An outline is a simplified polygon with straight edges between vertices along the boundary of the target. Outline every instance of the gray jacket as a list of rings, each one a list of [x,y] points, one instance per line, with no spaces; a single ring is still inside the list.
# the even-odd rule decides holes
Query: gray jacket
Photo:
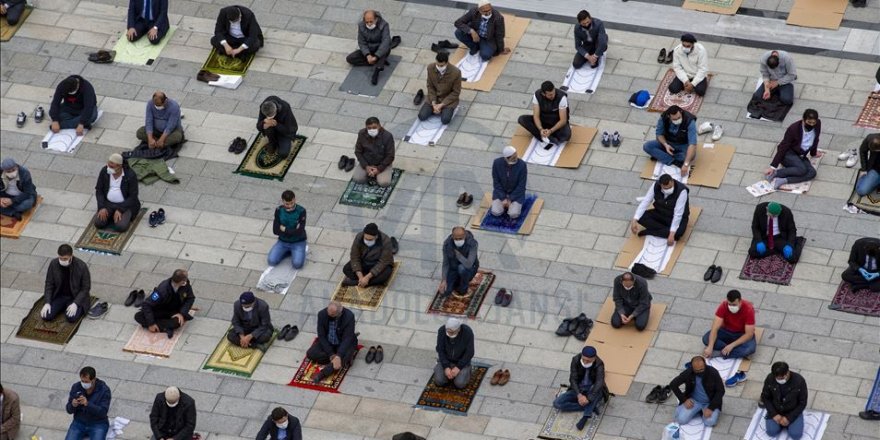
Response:
[[[391,47],[391,37],[389,23],[382,18],[380,13],[375,12],[376,20],[376,25],[374,29],[368,29],[363,21],[359,22],[358,27],[358,45],[361,52],[364,56],[371,54],[379,58],[383,58],[389,54]]]
[[[615,313],[626,314],[625,308],[634,310],[632,314],[634,318],[650,310],[652,297],[648,289],[647,281],[643,277],[633,274],[634,280],[634,285],[632,289],[628,291],[623,287],[622,283],[623,275],[620,275],[615,278],[613,284],[613,300],[615,304]]]
[[[779,85],[784,85],[792,83],[797,79],[797,71],[793,59],[786,51],[778,50],[779,63],[777,67],[772,69],[766,64],[773,51],[768,51],[761,57],[760,66],[760,71],[763,80],[773,80],[777,81]]]
[[[70,290],[78,307],[84,310],[88,310],[90,305],[90,289],[91,285],[89,268],[85,262],[72,256],[70,266]],[[57,258],[54,258],[50,263],[47,271],[45,284],[44,297],[47,304],[52,302],[59,294],[61,290],[61,284],[63,279],[62,268]]]
[[[231,323],[235,333],[241,335],[252,334],[255,340],[266,334],[270,334],[274,329],[271,322],[269,306],[265,300],[257,298],[248,319],[240,301],[236,301],[233,306],[233,317]]]

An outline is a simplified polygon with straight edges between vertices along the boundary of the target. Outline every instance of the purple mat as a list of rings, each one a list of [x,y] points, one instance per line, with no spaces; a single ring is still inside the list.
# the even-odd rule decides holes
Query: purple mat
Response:
[[[850,284],[842,281],[828,309],[876,317],[880,317],[880,293],[872,292],[868,289],[861,289],[853,292]]]
[[[759,259],[748,256],[741,270],[739,277],[741,279],[766,282],[783,285],[789,285],[793,275],[794,269],[794,265],[788,262],[779,254],[773,254],[773,255]]]

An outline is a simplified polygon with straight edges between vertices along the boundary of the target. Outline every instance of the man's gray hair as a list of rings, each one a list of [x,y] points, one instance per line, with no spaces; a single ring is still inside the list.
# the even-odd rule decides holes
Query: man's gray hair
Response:
[[[267,117],[274,117],[277,112],[277,107],[275,103],[271,101],[266,101],[261,104],[260,110],[263,115]]]

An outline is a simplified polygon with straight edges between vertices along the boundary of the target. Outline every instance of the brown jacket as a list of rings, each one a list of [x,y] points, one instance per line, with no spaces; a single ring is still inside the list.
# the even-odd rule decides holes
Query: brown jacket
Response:
[[[380,232],[375,245],[370,248],[365,245],[363,241],[363,232],[359,232],[356,236],[351,248],[350,257],[350,261],[351,267],[354,272],[363,272],[364,267],[370,267],[370,271],[375,277],[394,262],[391,240],[387,234]]]
[[[442,103],[445,107],[454,108],[458,105],[462,79],[460,70],[454,65],[447,63],[447,71],[441,76],[436,68],[436,63],[431,63],[427,68],[427,75],[428,103]]]
[[[2,426],[0,426],[0,440],[11,440],[15,438],[19,430],[21,418],[19,402],[19,396],[14,392],[8,389],[4,389],[3,393],[2,416]]]

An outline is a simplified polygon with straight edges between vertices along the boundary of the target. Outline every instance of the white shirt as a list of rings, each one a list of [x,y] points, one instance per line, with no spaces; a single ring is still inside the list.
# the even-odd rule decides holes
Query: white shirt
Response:
[[[117,178],[111,174],[109,177],[109,181],[110,187],[107,193],[106,197],[109,202],[116,203],[121,203],[125,201],[123,194],[121,190],[121,185],[124,174],[124,172]]]
[[[241,19],[237,22],[230,22],[230,27],[229,31],[230,35],[236,38],[240,39],[245,38],[245,36],[242,31],[241,26]],[[249,48],[245,43],[240,46],[246,49]],[[221,45],[226,44],[227,40],[222,40],[220,43]]]
[[[670,228],[670,232],[676,232],[680,225],[681,220],[683,216],[688,197],[688,191],[682,191],[676,201],[673,219]],[[632,219],[637,220],[641,218],[654,201],[654,186],[651,186],[645,196],[640,203]],[[655,183],[655,185],[659,185],[659,183]]]
[[[559,107],[560,109],[564,109],[569,107],[567,99],[567,96],[563,96],[560,102]],[[533,93],[532,98],[532,104],[534,105],[538,105],[538,101],[536,96]]]
[[[6,187],[5,191],[7,195],[11,197],[15,197],[21,194],[21,192],[18,188],[19,177],[8,181],[5,177],[2,179],[6,180]]]
[[[770,221],[769,218],[773,218],[773,224],[772,222],[773,230],[773,235],[775,236],[780,235],[779,225],[779,221],[778,217],[773,217],[768,215],[768,222]]]
[[[811,149],[814,142],[815,136],[815,129],[811,131],[806,131],[802,126],[803,133],[801,147],[802,151],[807,151]]]

